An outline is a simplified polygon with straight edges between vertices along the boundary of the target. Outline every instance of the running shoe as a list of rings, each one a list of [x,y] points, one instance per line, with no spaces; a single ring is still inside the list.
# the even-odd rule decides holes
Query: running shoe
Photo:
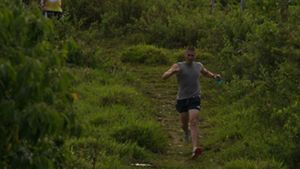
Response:
[[[201,155],[203,151],[202,148],[198,147],[195,149],[194,150],[192,154],[192,159],[195,159]]]

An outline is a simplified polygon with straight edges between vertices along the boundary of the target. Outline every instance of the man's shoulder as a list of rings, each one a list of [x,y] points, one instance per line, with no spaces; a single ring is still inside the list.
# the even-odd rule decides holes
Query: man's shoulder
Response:
[[[187,63],[184,61],[180,61],[176,63],[178,66],[185,65]]]
[[[201,72],[204,68],[204,67],[202,63],[200,62],[195,62],[195,63],[200,70]]]
[[[203,67],[203,64],[200,62],[195,62],[196,64],[202,67]]]
[[[171,66],[176,66],[176,67],[181,65],[185,62],[177,62],[175,63]]]

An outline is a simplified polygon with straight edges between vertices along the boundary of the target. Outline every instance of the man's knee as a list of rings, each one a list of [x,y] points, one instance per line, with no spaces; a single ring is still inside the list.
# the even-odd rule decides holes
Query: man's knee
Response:
[[[190,119],[189,124],[190,122],[190,126],[193,126],[191,127],[196,126],[198,125],[198,118],[192,118],[194,119]]]
[[[190,113],[190,119],[189,120],[190,126],[197,126],[198,124],[198,115],[199,111],[197,110],[192,110],[188,113]]]
[[[198,124],[198,116],[196,115],[194,116],[189,120],[190,126],[197,126]]]

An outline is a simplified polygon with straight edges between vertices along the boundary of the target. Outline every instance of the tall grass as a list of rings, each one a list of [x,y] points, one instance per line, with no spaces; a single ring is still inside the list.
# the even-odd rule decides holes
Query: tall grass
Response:
[[[83,126],[81,137],[77,139],[75,138],[68,141],[66,148],[72,152],[71,159],[76,160],[76,165],[85,168],[104,167],[128,168],[131,162],[140,161],[149,161],[154,153],[161,153],[165,152],[166,144],[166,138],[160,127],[155,123],[149,101],[141,94],[133,88],[125,85],[123,80],[108,76],[105,72],[92,69],[81,69],[81,72],[76,69],[69,69],[75,76],[76,85],[75,90],[79,99],[75,101],[73,106],[74,110],[78,115]],[[74,165],[70,165],[69,168],[75,167]],[[109,161],[115,164],[109,164]]]

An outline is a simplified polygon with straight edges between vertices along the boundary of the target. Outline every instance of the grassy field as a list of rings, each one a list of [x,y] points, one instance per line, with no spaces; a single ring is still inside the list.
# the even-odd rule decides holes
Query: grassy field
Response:
[[[59,20],[46,18],[42,15],[38,4],[30,1],[2,0],[0,4],[0,96],[0,168],[9,169],[57,169],[120,169],[143,168],[135,164],[144,164],[150,168],[186,169],[191,168],[216,169],[300,169],[300,141],[300,95],[299,91],[300,75],[300,32],[299,26],[300,6],[298,1],[249,1],[244,10],[240,9],[239,3],[229,1],[210,6],[207,0],[171,0],[150,1],[146,0],[86,0],[77,1],[66,0],[63,17]],[[201,78],[202,109],[200,113],[200,127],[199,143],[204,149],[203,156],[191,162],[191,144],[183,144],[178,114],[174,108],[177,88],[175,77],[165,81],[161,80],[162,73],[175,62],[183,60],[183,53],[186,46],[195,46],[197,50],[197,61],[201,61],[207,69],[222,75],[225,83],[219,84],[210,79]]]
[[[72,150],[82,155],[75,157],[75,161],[81,161],[86,165],[91,165],[95,162],[98,167],[104,167],[101,159],[106,158],[119,161],[119,165],[126,168],[135,163],[146,163],[155,168],[196,168],[200,166],[205,166],[210,168],[215,166],[214,158],[210,155],[209,151],[205,152],[203,157],[195,161],[190,161],[191,151],[191,145],[184,144],[182,138],[182,133],[179,121],[179,115],[175,110],[175,101],[177,89],[177,85],[175,77],[163,82],[161,78],[162,73],[167,70],[171,63],[177,60],[176,56],[166,56],[168,63],[163,63],[163,65],[126,63],[122,66],[125,71],[119,72],[115,74],[109,74],[98,69],[84,68],[68,68],[69,72],[74,75],[74,93],[76,97],[74,104],[74,110],[79,117],[82,126],[80,139],[70,140],[68,145],[73,148]],[[211,104],[209,105],[210,92],[217,89],[210,89],[211,85],[219,88],[210,80],[206,79],[202,79],[204,92],[203,111],[201,113],[201,126],[200,143],[203,145],[205,138],[208,137],[208,130],[211,126],[206,119]],[[90,159],[84,159],[82,157],[91,155]]]
[[[77,98],[74,104],[74,110],[78,115],[82,126],[80,138],[68,141],[68,145],[74,154],[74,167],[80,166],[90,168],[96,167],[105,168],[140,168],[134,164],[147,164],[150,168],[183,169],[191,168],[216,169],[220,168],[235,169],[241,167],[247,169],[270,169],[284,168],[283,165],[266,157],[258,148],[264,144],[256,145],[256,139],[251,137],[259,132],[251,123],[247,122],[248,118],[253,118],[242,111],[237,113],[236,109],[240,109],[239,101],[230,102],[230,98],[225,98],[230,94],[234,97],[230,92],[231,85],[238,85],[239,81],[219,85],[211,79],[201,78],[202,100],[202,109],[200,113],[200,127],[199,143],[205,149],[203,154],[199,159],[190,160],[192,145],[183,143],[179,115],[174,108],[177,89],[175,76],[165,82],[161,78],[162,73],[169,68],[172,62],[177,62],[183,50],[179,49],[175,51],[163,49],[169,56],[156,51],[162,50],[152,47],[131,46],[129,47],[122,47],[110,53],[118,58],[134,55],[139,56],[139,50],[150,53],[145,57],[150,57],[153,49],[163,57],[165,57],[166,63],[156,64],[150,62],[138,63],[140,58],[129,56],[137,60],[119,64],[123,68],[112,74],[97,68],[67,68],[75,77],[74,87]],[[212,70],[217,67],[212,60],[200,53],[198,59],[205,63],[207,67]],[[136,49],[134,52],[128,54],[128,50]],[[256,152],[258,158],[253,158]],[[111,50],[108,45],[107,51]]]
[[[82,155],[75,157],[81,160],[86,165],[92,165],[93,163],[102,168],[106,165],[109,168],[114,168],[103,163],[103,159],[107,158],[114,161],[118,161],[118,167],[128,167],[132,164],[139,163],[144,163],[149,164],[154,168],[218,168],[222,161],[216,156],[214,147],[207,147],[205,144],[210,135],[211,129],[213,126],[208,119],[212,117],[210,112],[215,103],[213,95],[222,90],[220,86],[216,85],[211,79],[201,79],[201,83],[203,92],[203,110],[200,114],[201,118],[200,123],[200,144],[204,147],[205,151],[203,156],[197,160],[191,161],[191,144],[183,144],[182,133],[180,126],[179,115],[175,110],[175,101],[177,89],[177,83],[175,77],[163,82],[161,78],[162,73],[169,68],[171,62],[175,62],[177,58],[167,56],[170,63],[162,65],[138,65],[134,63],[122,65],[127,70],[116,74],[109,74],[98,69],[80,68],[73,68],[68,70],[75,76],[75,91],[77,98],[74,105],[74,109],[78,114],[80,122],[84,126],[89,126],[82,129],[83,136],[78,140],[72,140],[68,143],[70,147],[75,147],[74,151]],[[89,155],[79,152],[84,152],[96,157],[89,159],[81,158]]]

